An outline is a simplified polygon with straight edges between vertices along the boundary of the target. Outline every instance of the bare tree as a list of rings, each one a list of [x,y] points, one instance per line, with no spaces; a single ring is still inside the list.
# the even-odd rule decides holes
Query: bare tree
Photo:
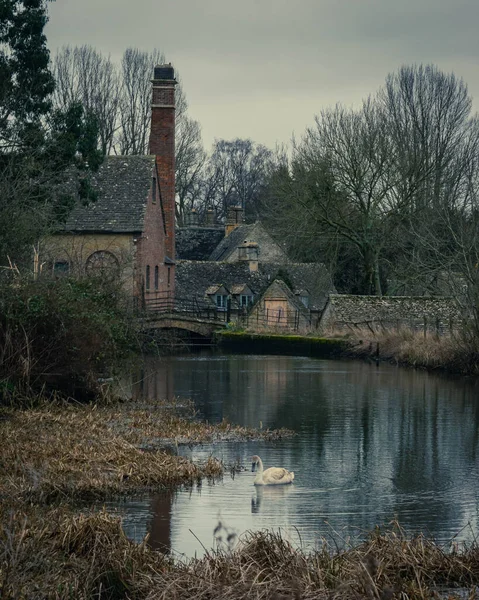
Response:
[[[312,235],[315,227],[340,240],[346,241],[355,247],[358,254],[358,265],[363,274],[363,293],[381,294],[380,257],[395,225],[404,200],[396,194],[397,177],[391,166],[393,157],[390,139],[387,134],[387,123],[375,102],[368,98],[357,112],[338,105],[333,109],[323,111],[316,118],[315,128],[309,128],[303,139],[296,147],[291,181],[297,209],[305,213],[304,218]]]
[[[236,139],[231,141],[217,140],[215,143],[204,173],[203,196],[203,204],[214,207],[219,218],[225,217],[228,206],[237,205],[242,207],[248,220],[252,220],[258,217],[260,201],[272,163],[273,153],[263,145],[256,144],[250,140]]]
[[[451,233],[448,215],[463,211],[463,203],[468,201],[471,177],[470,168],[475,162],[476,149],[471,118],[471,101],[465,83],[453,74],[445,74],[433,65],[421,66],[403,66],[398,72],[388,76],[384,88],[378,93],[378,100],[386,115],[393,150],[394,162],[392,166],[397,172],[397,194],[402,197],[409,197],[408,210],[403,213],[401,235],[396,236],[396,251],[390,262],[391,279],[397,289],[412,290],[416,293],[437,292],[436,282],[440,271],[445,268],[444,259],[438,260],[438,253],[450,252],[452,239],[446,240]],[[444,237],[444,230],[449,230],[448,236]],[[435,239],[435,244],[431,243],[431,236]]]
[[[120,101],[118,72],[116,68],[109,58],[105,58],[96,50],[90,46],[85,45],[80,47],[74,47],[66,46],[59,50],[54,60],[53,69],[56,82],[56,88],[54,94],[54,105],[61,110],[65,110],[75,102],[80,102],[86,111],[95,116],[99,132],[101,148],[104,154],[109,154],[113,147],[115,133],[118,127],[119,105]]]
[[[122,155],[135,154],[148,154],[149,133],[151,116],[151,83],[154,66],[165,62],[165,58],[162,52],[156,49],[149,53],[133,48],[128,48],[123,55],[121,66],[121,76],[122,84],[121,88],[120,117],[121,126],[118,138],[117,147],[118,153]]]
[[[201,137],[201,129],[199,123],[193,120],[184,114],[177,123],[176,140],[176,157],[175,161],[177,202],[176,203],[176,215],[178,226],[186,225],[188,213],[199,204],[201,195],[203,170],[206,159],[206,154],[203,147]]]

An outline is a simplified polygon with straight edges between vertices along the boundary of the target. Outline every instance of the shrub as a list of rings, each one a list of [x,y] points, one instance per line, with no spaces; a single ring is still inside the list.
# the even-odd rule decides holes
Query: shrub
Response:
[[[17,280],[12,284],[4,284],[0,290],[0,399],[15,393],[24,393],[59,390],[71,395],[77,391],[92,393],[99,373],[103,371],[130,348],[135,338],[127,300],[122,291],[119,283],[91,278],[80,279],[61,278],[57,280],[45,279],[37,281]]]

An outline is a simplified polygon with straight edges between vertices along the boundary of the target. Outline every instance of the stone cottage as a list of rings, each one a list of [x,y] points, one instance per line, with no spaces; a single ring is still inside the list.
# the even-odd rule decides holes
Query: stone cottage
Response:
[[[175,84],[174,70],[170,64],[155,67],[152,92],[152,115],[149,145],[150,156],[108,156],[93,178],[92,184],[98,195],[98,200],[85,206],[78,201],[63,227],[44,242],[43,255],[55,276],[71,273],[79,276],[94,273],[104,276],[121,276],[125,289],[134,296],[143,300],[161,298],[167,301],[174,297],[175,275]]]
[[[266,289],[253,306],[245,321],[245,325],[256,330],[276,328],[276,329],[299,330],[309,330],[313,324],[311,312],[300,299],[299,297],[292,292],[284,281],[275,279]]]
[[[228,212],[227,222],[220,233],[219,227],[211,222],[202,227],[195,224],[178,232],[176,297],[178,304],[191,305],[192,299],[198,308],[209,314],[214,312],[222,314],[225,319],[234,321],[240,319],[244,323],[255,313],[251,326],[259,329],[272,326],[286,326],[294,329],[310,327],[316,327],[330,292],[334,290],[330,275],[324,265],[317,263],[295,263],[289,260],[285,252],[260,223],[246,224],[242,223],[242,209],[233,206]],[[199,242],[195,248],[194,239]]]

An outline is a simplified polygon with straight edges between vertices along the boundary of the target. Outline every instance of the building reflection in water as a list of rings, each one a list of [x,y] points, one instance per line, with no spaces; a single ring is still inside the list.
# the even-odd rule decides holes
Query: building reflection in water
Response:
[[[171,549],[171,518],[174,492],[171,489],[159,495],[154,497],[151,503],[151,511],[152,517],[148,529],[149,536],[148,543],[151,548],[158,550],[164,553],[169,553]]]
[[[188,552],[194,545],[192,530],[207,546],[220,514],[240,531],[249,528],[294,526],[309,540],[324,533],[324,522],[364,531],[397,517],[402,524],[414,530],[421,527],[443,541],[469,523],[471,532],[477,530],[479,509],[479,467],[477,463],[479,436],[478,386],[475,381],[435,375],[383,365],[378,367],[359,362],[322,361],[300,357],[274,356],[212,356],[148,358],[133,387],[133,397],[145,400],[191,398],[202,417],[214,423],[225,418],[242,426],[288,427],[297,431],[297,436],[279,443],[259,442],[186,450],[194,460],[207,458],[211,452],[228,462],[238,459],[249,469],[251,454],[261,454],[266,466],[283,466],[295,471],[295,485],[275,488],[254,488],[250,472],[242,473],[232,482],[227,476],[222,483],[191,494],[182,491],[158,496],[149,508],[151,516],[150,541],[152,546]]]

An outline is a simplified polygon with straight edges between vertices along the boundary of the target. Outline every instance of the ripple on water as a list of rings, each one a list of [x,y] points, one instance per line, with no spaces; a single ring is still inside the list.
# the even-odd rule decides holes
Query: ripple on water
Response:
[[[250,470],[226,476],[220,482],[116,505],[123,515],[126,534],[140,540],[148,531],[152,545],[191,556],[215,546],[214,531],[220,520],[224,528],[221,534],[268,528],[279,529],[295,543],[314,549],[323,536],[341,546],[346,540],[359,538],[376,526],[397,520],[411,532],[425,531],[444,544],[458,533],[458,539],[471,540],[478,531],[479,449],[479,413],[476,384],[468,380],[438,376],[389,366],[282,356],[205,355],[156,359],[145,365],[142,397],[172,396],[192,398],[201,417],[215,423],[225,418],[241,426],[290,427],[298,433],[297,437],[276,442],[254,442],[223,444],[180,450],[194,460],[204,460],[211,454],[230,464],[238,462],[249,469],[251,454],[259,454],[266,466],[283,466],[296,472],[293,486],[255,489]]]

